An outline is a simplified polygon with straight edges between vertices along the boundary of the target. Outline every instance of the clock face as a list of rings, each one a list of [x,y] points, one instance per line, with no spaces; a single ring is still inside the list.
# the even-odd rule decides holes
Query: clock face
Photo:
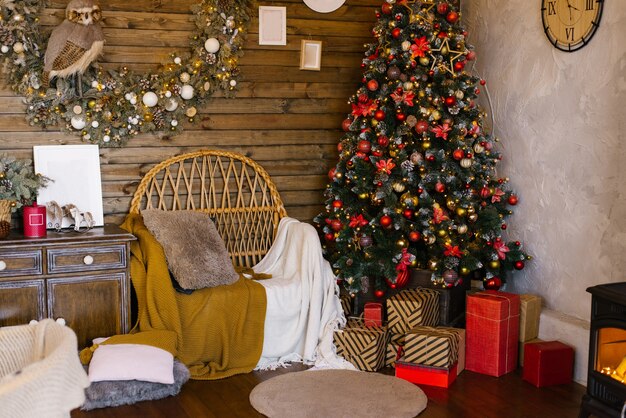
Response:
[[[542,0],[542,20],[545,33],[552,44],[557,48],[564,51],[571,52],[580,49],[588,43],[594,34],[599,25],[602,14],[603,0]]]

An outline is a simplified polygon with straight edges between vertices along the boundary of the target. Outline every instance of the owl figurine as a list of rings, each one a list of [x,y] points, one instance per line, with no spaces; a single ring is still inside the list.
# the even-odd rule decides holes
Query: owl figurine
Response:
[[[44,58],[44,83],[46,84],[55,77],[66,78],[76,74],[81,75],[102,52],[104,44],[104,35],[99,23],[102,16],[100,6],[93,0],[71,0],[66,7],[65,20],[51,32]]]

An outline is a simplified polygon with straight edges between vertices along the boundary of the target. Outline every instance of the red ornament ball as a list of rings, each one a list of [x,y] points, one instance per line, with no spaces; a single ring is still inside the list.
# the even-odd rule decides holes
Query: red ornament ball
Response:
[[[335,177],[336,170],[335,168],[331,168],[328,173],[328,176],[330,180],[333,180]]]
[[[396,279],[396,286],[401,288],[407,285],[409,280],[409,273],[408,269],[405,269],[405,270],[398,272]]]
[[[437,4],[437,5],[436,9],[438,13],[442,15],[446,15],[447,14],[449,9],[449,5],[447,3],[443,3],[444,2]]]
[[[382,290],[378,289],[374,291],[374,294],[376,298],[382,298],[385,294],[386,293]]]
[[[501,227],[502,230],[506,230],[507,229],[507,225],[506,224],[502,224]]]
[[[499,290],[502,285],[502,281],[499,277],[495,276],[491,278],[483,281],[483,286],[485,290]]]
[[[456,62],[455,62],[453,67],[455,71],[462,71],[464,68],[465,67],[465,63],[462,61],[458,61]]]
[[[367,82],[367,86],[368,90],[372,91],[376,91],[378,89],[379,85],[378,81],[373,79]]]
[[[346,132],[350,131],[350,127],[353,121],[352,119],[346,118],[342,123],[342,129]]]
[[[394,283],[389,279],[385,279],[386,282],[388,286],[392,289],[396,289],[396,287],[397,287],[395,283]]]
[[[343,201],[339,200],[334,200],[332,203],[332,207],[335,208],[342,208],[343,206]]]
[[[392,9],[392,5],[386,2],[382,4],[381,9],[382,13],[387,14],[391,14]]]
[[[401,36],[402,31],[401,29],[396,27],[396,28],[393,29],[391,33],[393,37],[397,39],[398,38]]]
[[[392,219],[391,217],[387,215],[383,215],[380,219],[380,225],[385,228],[386,228],[390,227],[392,223]]]
[[[447,14],[446,19],[449,23],[453,24],[457,22],[459,18],[459,14],[455,11],[451,11]]]
[[[377,139],[377,143],[382,147],[386,147],[389,145],[389,141],[388,137],[384,136],[379,136]]]
[[[334,241],[335,237],[333,233],[329,233],[325,234],[325,240],[329,242],[330,242]]]
[[[403,112],[399,112],[397,113],[396,114],[396,119],[401,122],[405,121],[406,119],[406,114],[402,113]]]
[[[511,195],[510,197],[509,195],[508,202],[509,204],[514,206],[515,205],[518,203],[518,197],[515,195]]]
[[[374,119],[378,120],[376,121],[381,121],[385,119],[386,117],[386,115],[384,111],[379,109],[380,110],[376,110],[374,114]]]
[[[416,242],[420,240],[421,236],[420,232],[416,231],[410,231],[408,235],[408,239],[412,242]]]
[[[338,219],[333,219],[330,225],[332,230],[336,231],[340,231],[343,227],[343,226],[342,222]]]
[[[523,261],[516,261],[514,264],[514,268],[517,270],[521,270],[523,269],[525,265]]]
[[[444,39],[448,37],[446,36],[448,36],[446,32],[442,31],[440,31],[437,36],[438,36],[439,39]]]
[[[371,142],[367,140],[360,140],[357,146],[357,150],[362,153],[369,153],[371,149]]]
[[[424,120],[421,120],[417,122],[415,126],[415,131],[419,134],[421,134],[427,131],[429,127],[429,126],[428,122]]]
[[[435,191],[439,192],[437,193],[441,193],[445,192],[446,188],[446,187],[443,183],[439,182],[438,181],[435,185]]]
[[[405,209],[403,212],[403,216],[408,219],[411,219],[413,217],[414,211],[411,209]]]
[[[449,97],[445,97],[444,102],[446,106],[450,107],[455,105],[456,103],[456,98],[453,96],[447,96]]]
[[[474,60],[476,58],[476,54],[475,51],[469,51],[466,55],[466,59],[472,61],[470,60]]]
[[[434,162],[435,160],[435,156],[433,154],[430,154],[426,155],[426,160],[430,162]]]
[[[480,84],[484,86],[486,84],[486,80],[482,79],[480,80]]]
[[[462,159],[464,156],[464,151],[461,149],[457,149],[453,151],[452,155],[454,159],[458,161]]]

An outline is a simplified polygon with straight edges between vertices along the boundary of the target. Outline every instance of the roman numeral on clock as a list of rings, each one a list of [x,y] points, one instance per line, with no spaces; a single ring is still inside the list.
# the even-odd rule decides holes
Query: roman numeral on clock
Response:
[[[571,28],[565,28],[565,32],[567,40],[574,40],[574,27],[569,27]]]
[[[595,0],[586,0],[586,10],[593,10],[594,8],[594,4]]]
[[[555,15],[556,13],[555,7],[556,5],[556,1],[549,1],[548,4],[548,15]]]

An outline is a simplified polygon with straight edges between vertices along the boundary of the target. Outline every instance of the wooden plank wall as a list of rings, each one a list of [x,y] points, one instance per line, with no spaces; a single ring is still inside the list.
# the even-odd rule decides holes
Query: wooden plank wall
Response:
[[[322,192],[327,182],[326,173],[337,157],[336,146],[341,136],[341,122],[349,111],[347,100],[355,91],[363,74],[360,66],[365,43],[372,41],[371,30],[375,21],[375,10],[382,0],[349,0],[337,11],[327,14],[316,13],[307,7],[302,0],[283,0],[279,1],[259,1],[259,5],[286,6],[288,42],[286,46],[258,46],[258,8],[254,12],[241,65],[243,79],[236,99],[215,97],[200,111],[201,115],[182,135],[164,141],[148,134],[135,137],[123,148],[100,148],[105,221],[119,223],[127,212],[132,195],[141,176],[156,163],[174,155],[202,148],[217,148],[241,152],[261,163],[274,179],[283,198],[290,216],[309,222],[321,209]],[[104,55],[100,62],[107,67],[117,68],[124,64],[137,71],[146,71],[167,60],[169,53],[186,50],[193,25],[189,8],[197,0],[109,0],[100,2],[103,9],[103,26],[107,41]],[[0,151],[32,159],[32,145],[81,144],[79,137],[57,131],[53,127],[46,131],[28,126],[24,119],[22,99],[15,96],[3,81],[0,85]],[[322,40],[323,44],[322,71],[303,71],[299,69],[300,44],[302,39]],[[62,21],[67,0],[52,0],[41,17],[43,30],[49,30]]]

